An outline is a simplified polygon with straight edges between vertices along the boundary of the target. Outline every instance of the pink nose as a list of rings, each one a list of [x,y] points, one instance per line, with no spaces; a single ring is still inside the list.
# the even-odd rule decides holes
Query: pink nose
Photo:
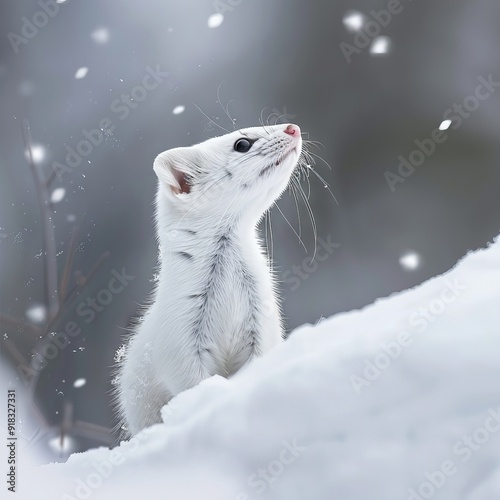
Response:
[[[301,133],[300,129],[297,125],[291,124],[289,124],[284,131],[285,133],[297,138],[298,137],[300,137]]]

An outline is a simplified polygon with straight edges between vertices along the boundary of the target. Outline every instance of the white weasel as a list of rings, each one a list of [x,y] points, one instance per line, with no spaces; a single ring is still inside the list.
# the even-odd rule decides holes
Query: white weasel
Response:
[[[282,340],[283,330],[273,280],[264,254],[256,236],[256,224],[285,190],[302,151],[301,131],[298,126],[290,124],[242,129],[190,147],[172,149],[160,154],[154,161],[154,170],[158,178],[156,226],[160,247],[160,265],[159,278],[153,301],[131,338],[118,373],[118,402],[121,415],[130,434],[134,434],[143,428],[161,421],[160,409],[174,396],[215,374],[230,376],[256,356],[261,356]]]

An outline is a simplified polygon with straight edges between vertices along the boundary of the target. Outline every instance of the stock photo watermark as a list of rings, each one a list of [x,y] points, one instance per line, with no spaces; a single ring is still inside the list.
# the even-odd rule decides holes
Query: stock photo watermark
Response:
[[[56,173],[59,180],[62,180],[63,174],[73,172],[76,168],[80,166],[84,159],[90,156],[95,149],[101,145],[106,138],[112,136],[116,126],[111,118],[106,117],[99,120],[97,127],[88,130],[84,128],[80,134],[84,137],[73,147],[65,144],[65,148],[67,153],[64,163],[56,161],[52,162],[52,167]],[[110,107],[110,111],[116,115],[122,121],[128,118],[132,110],[136,109],[140,104],[146,100],[150,92],[158,88],[162,82],[170,76],[170,73],[161,70],[160,66],[158,63],[154,68],[150,66],[146,66],[146,73],[143,77],[140,84],[136,85],[127,93],[122,93],[120,97],[112,101]]]
[[[403,183],[415,172],[416,168],[422,166],[426,160],[434,154],[438,148],[438,145],[443,144],[449,137],[446,131],[436,127],[432,132],[430,136],[421,140],[417,139],[414,141],[417,147],[408,154],[406,158],[402,155],[398,156],[399,164],[397,168],[397,173],[387,170],[384,174],[385,179],[391,192],[395,192],[397,185]],[[479,83],[472,94],[468,96],[460,103],[456,103],[444,112],[443,117],[443,123],[451,124],[451,128],[455,130],[459,129],[468,118],[476,111],[480,108],[481,104],[492,96],[500,86],[500,81],[495,81],[494,77],[491,73],[488,77],[478,76]]]
[[[268,487],[278,479],[284,472],[286,467],[294,463],[297,459],[306,449],[306,447],[298,445],[295,438],[290,444],[288,441],[283,441],[283,447],[279,453],[277,458],[271,461],[264,467],[259,468],[249,476],[247,482],[248,486],[252,488],[252,493],[241,493],[237,495],[236,500],[250,500],[253,493],[260,495],[266,491]]]
[[[77,321],[72,321],[67,322],[62,329],[50,333],[34,348],[30,352],[31,359],[30,366],[19,365],[18,370],[22,377],[25,383],[29,382],[43,370],[47,366],[49,361],[54,360],[59,354],[63,350],[71,343],[71,339],[78,337],[83,331]],[[130,282],[134,280],[136,276],[128,275],[124,267],[120,272],[114,269],[111,272],[112,276],[109,280],[106,287],[99,290],[95,296],[87,297],[86,300],[80,302],[76,308],[76,313],[78,317],[82,318],[85,324],[91,324],[96,318],[107,306],[113,302],[115,296],[123,292]]]
[[[452,304],[467,290],[467,286],[455,279],[454,281],[446,280],[446,286],[441,292],[439,298],[434,299],[428,303],[427,307],[421,307],[415,312],[410,315],[409,320],[410,325],[414,328],[414,332],[404,331],[399,332],[395,340],[385,342],[380,345],[381,351],[372,359],[364,359],[364,367],[361,375],[351,375],[349,379],[352,386],[355,392],[358,396],[362,393],[363,389],[371,386],[392,364],[396,360],[400,357],[406,348],[413,344],[415,340],[414,333],[422,333],[427,330],[428,326],[444,314],[448,305]]]
[[[331,235],[328,235],[325,241],[322,237],[317,237],[318,246],[316,252],[315,257],[306,256],[300,265],[294,265],[282,274],[283,282],[290,286],[290,290],[295,291],[300,287],[301,283],[309,278],[318,268],[320,262],[325,262],[333,254],[335,250],[339,248],[340,244],[331,241]]]
[[[235,11],[233,10],[242,4],[244,0],[213,0],[213,7],[216,12],[223,15],[229,12]]]
[[[43,28],[49,24],[50,20],[56,16],[59,13],[61,5],[68,3],[66,0],[40,0],[36,3],[41,7],[31,16],[31,20],[25,16],[21,18],[21,23],[20,33],[10,32],[7,35],[8,39],[11,44],[12,48],[17,55],[20,51],[20,47],[28,44],[30,40],[34,39]]]
[[[76,485],[72,495],[65,493],[60,496],[61,500],[84,500],[90,498],[95,490],[99,489],[112,475],[117,469],[127,461],[127,455],[130,456],[137,450],[154,430],[153,426],[145,429],[138,434],[131,438],[127,443],[126,452],[122,451],[119,447],[111,450],[106,460],[92,461],[90,464],[93,470],[84,476],[75,479]]]
[[[7,443],[6,445],[8,449],[7,462],[8,467],[7,476],[7,489],[11,492],[16,492],[17,482],[17,444],[16,421],[16,412],[17,408],[16,399],[16,393],[15,389],[8,389],[7,394]]]
[[[500,408],[496,409],[490,408],[486,417],[482,425],[476,428],[469,434],[464,435],[452,445],[451,451],[453,458],[448,458],[441,463],[437,470],[426,471],[422,474],[426,479],[415,488],[408,488],[408,500],[427,500],[433,497],[437,491],[444,487],[449,478],[457,474],[460,468],[460,464],[464,464],[470,461],[475,453],[479,452],[500,430]],[[459,462],[455,457],[459,458]]]
[[[388,27],[392,21],[394,16],[401,14],[404,10],[404,6],[400,0],[389,0],[385,9],[377,11],[374,10],[370,11],[370,18],[364,25],[362,19],[359,20],[359,28],[354,36],[352,43],[341,42],[339,46],[347,62],[351,63],[354,55],[359,54],[365,49],[369,47],[372,43],[380,34],[384,28]],[[410,2],[413,0],[406,0]]]

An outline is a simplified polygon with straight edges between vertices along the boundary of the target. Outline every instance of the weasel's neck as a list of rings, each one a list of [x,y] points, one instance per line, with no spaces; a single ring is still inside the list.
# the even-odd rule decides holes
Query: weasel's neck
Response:
[[[158,233],[162,257],[177,252],[194,252],[199,258],[203,257],[204,252],[212,251],[216,247],[222,245],[224,241],[228,241],[240,248],[244,247],[249,250],[256,250],[260,253],[261,249],[256,236],[256,227],[247,221],[228,222],[224,224],[212,225],[206,221],[200,222],[190,220],[190,221],[175,222],[163,224],[158,226]]]

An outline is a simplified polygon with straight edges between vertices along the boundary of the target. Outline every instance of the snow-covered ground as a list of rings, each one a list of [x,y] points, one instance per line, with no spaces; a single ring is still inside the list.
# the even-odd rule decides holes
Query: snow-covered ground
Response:
[[[229,380],[217,376],[178,396],[163,412],[165,424],[156,425],[110,451],[104,448],[72,455],[66,464],[44,466],[28,476],[25,470],[19,478],[20,492],[35,487],[29,498],[90,499],[118,499],[157,498],[173,500],[207,499],[340,500],[397,500],[401,499],[500,500],[500,238],[486,249],[468,254],[453,270],[412,289],[375,302],[362,310],[340,314],[313,326],[301,327],[282,345]]]

